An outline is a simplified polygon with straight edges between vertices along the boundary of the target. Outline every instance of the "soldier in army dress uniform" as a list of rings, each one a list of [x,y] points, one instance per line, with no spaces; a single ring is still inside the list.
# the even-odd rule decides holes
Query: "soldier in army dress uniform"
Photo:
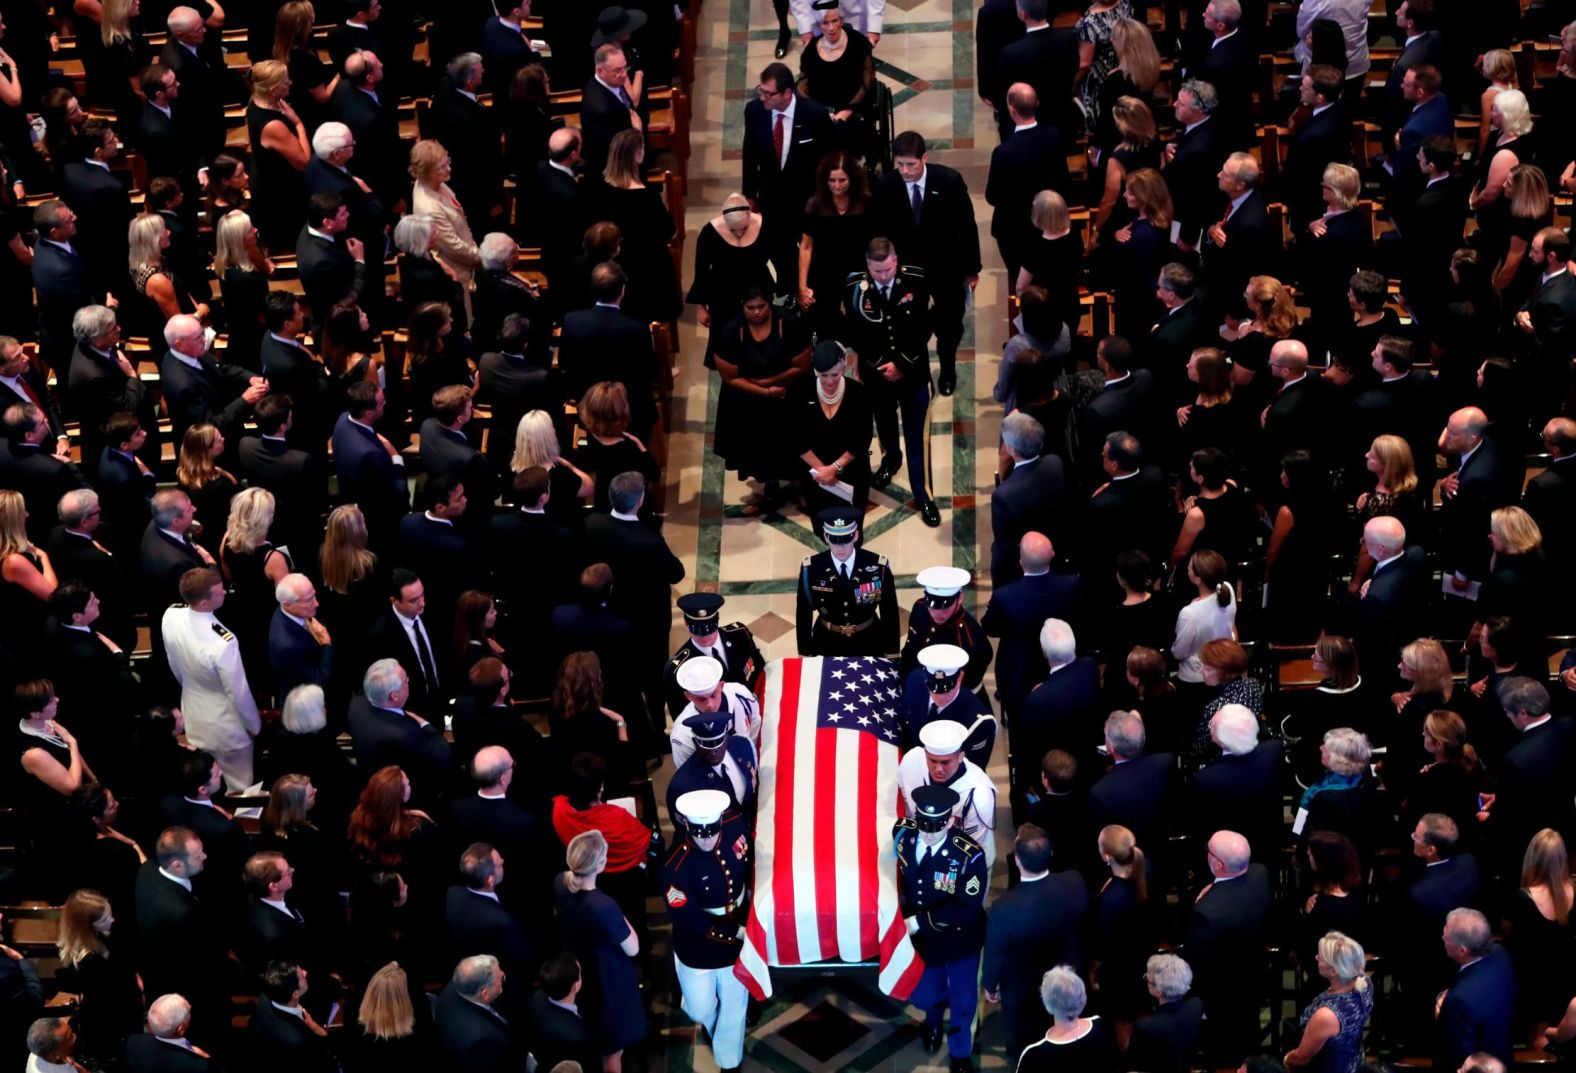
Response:
[[[871,482],[876,489],[886,487],[901,466],[904,448],[908,453],[908,477],[918,510],[926,526],[939,527],[941,514],[932,497],[929,451],[929,411],[933,393],[929,362],[929,343],[932,333],[930,296],[922,269],[900,264],[891,241],[877,236],[866,249],[867,271],[849,275],[843,304],[848,347],[857,354],[861,380],[871,388],[877,434],[884,457]],[[898,413],[902,419],[902,447],[898,441]]]
[[[974,693],[987,712],[993,710],[983,683],[993,655],[991,642],[976,619],[963,607],[962,592],[972,581],[971,573],[958,567],[938,566],[920,570],[915,579],[924,590],[924,596],[914,604],[908,622],[908,631],[900,658],[900,672],[907,681],[918,665],[918,653],[929,644],[948,644],[963,649],[969,658],[963,675],[965,688]]]
[[[945,1036],[953,1073],[972,1073],[973,1025],[979,1001],[978,975],[985,930],[984,900],[990,869],[980,845],[953,826],[953,812],[959,802],[958,792],[944,785],[917,786],[912,795],[913,814],[898,821],[894,830],[894,848],[898,863],[901,910],[925,969],[909,1000],[926,1013],[926,1052],[936,1054]],[[945,1011],[950,1006],[950,1024],[943,1027]]]
[[[919,734],[928,724],[941,720],[956,722],[968,729],[962,755],[982,771],[988,768],[997,732],[997,722],[990,710],[981,703],[975,695],[964,688],[964,669],[968,661],[968,654],[956,645],[936,644],[921,649],[918,657],[919,667],[904,683],[900,713],[904,731],[903,748],[911,748],[919,742]]]
[[[859,519],[848,507],[824,509],[818,516],[829,550],[804,558],[799,575],[796,618],[797,643],[800,656],[886,656],[897,649],[898,628],[895,583],[886,557],[858,547]]]
[[[677,681],[677,673],[687,660],[698,655],[708,655],[722,664],[723,681],[740,684],[753,691],[765,662],[749,629],[740,621],[720,626],[720,610],[725,601],[719,594],[696,592],[679,597],[677,603],[684,616],[690,636],[668,663],[664,671],[665,696],[669,715],[676,723],[689,700]]]
[[[732,971],[742,948],[750,895],[750,834],[726,829],[722,821],[731,801],[720,789],[688,791],[677,799],[674,821],[685,833],[677,839],[664,867],[661,884],[672,925],[675,974],[681,987],[683,1012],[706,1030],[716,1062],[723,1071],[737,1069],[742,1062],[749,992]]]

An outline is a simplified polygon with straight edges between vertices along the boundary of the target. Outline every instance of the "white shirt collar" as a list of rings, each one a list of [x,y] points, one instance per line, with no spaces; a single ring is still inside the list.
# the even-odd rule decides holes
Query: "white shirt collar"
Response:
[[[1234,36],[1239,32],[1234,28],[1231,32],[1216,38],[1211,42],[1211,49]]]
[[[922,172],[918,179],[910,182],[906,182],[906,186],[911,189],[918,187],[922,194],[926,188],[925,181],[928,176],[928,165]]]
[[[1037,120],[1031,120],[1030,122],[1023,124],[1015,124],[1014,133],[1035,129],[1038,125]]]
[[[1404,557],[1405,549],[1394,555],[1381,560],[1377,560],[1375,566],[1376,571],[1381,568]]]
[[[87,157],[83,162],[89,165],[99,167],[107,172],[111,170],[108,164],[93,157]]]
[[[436,517],[430,510],[424,513],[424,517],[429,521],[450,526],[452,529],[453,525],[452,520],[444,518]]]
[[[158,867],[158,873],[171,881],[181,886],[189,892],[192,890],[192,884],[190,880],[186,878],[174,875],[169,872],[162,867]]]
[[[1553,718],[1552,714],[1546,713],[1544,716],[1522,728],[1523,733],[1549,722]]]
[[[290,613],[280,608],[281,614],[292,622],[301,627],[306,629],[306,620]]]
[[[171,109],[165,105],[161,105],[153,101],[147,102],[168,118],[173,118]]]
[[[200,370],[204,367],[200,359],[186,354],[171,347],[168,349],[168,353],[180,362],[192,368]]]
[[[259,900],[264,904],[269,906],[281,913],[294,919],[294,912],[283,899],[273,900],[275,899],[261,898]]]
[[[1559,269],[1555,271],[1542,274],[1541,278],[1542,282],[1546,283],[1553,278],[1566,273],[1568,270],[1568,262]]]
[[[474,102],[478,100],[477,96],[475,93],[468,90],[456,87],[456,91],[461,95],[473,101]]]
[[[63,242],[46,237],[41,240],[50,244],[69,253],[75,254],[76,252],[73,246],[68,242]]]
[[[376,434],[375,430],[371,425],[355,419],[347,414],[347,419],[350,423],[371,433]]]
[[[624,521],[637,522],[640,520],[637,515],[623,513],[615,510],[610,512],[612,517]]]
[[[1425,189],[1450,177],[1451,173],[1448,173],[1431,176],[1425,185]]]
[[[780,111],[784,118],[784,123],[785,127],[791,127],[796,111],[796,106],[798,97],[796,92],[790,96],[788,105]]]
[[[593,75],[595,80],[615,96],[620,96],[621,90],[624,95],[628,95],[627,87],[616,87],[609,84],[598,75]]]
[[[270,999],[270,1005],[277,1010],[281,1012],[299,1019],[303,1019],[303,1011],[301,1007],[297,1006],[288,1006],[280,1004]]]
[[[517,33],[523,33],[522,28],[520,24],[512,21],[503,16],[498,16],[500,24],[513,30]]]
[[[474,895],[489,899],[495,902],[500,902],[496,893],[492,891],[479,890],[472,888],[467,888],[469,892]]]
[[[1421,38],[1425,34],[1418,34],[1406,37],[1404,41],[1403,50],[1411,46],[1415,42]]]
[[[332,244],[335,242],[334,236],[324,232],[308,224],[306,230],[310,234]]]
[[[1120,376],[1105,380],[1103,386],[1108,387],[1126,380],[1130,378],[1132,374],[1130,370]]]
[[[187,541],[185,536],[172,530],[165,528],[161,528],[158,530],[179,543],[186,543]]]
[[[1329,103],[1315,107],[1312,111],[1311,115],[1315,117],[1334,106],[1333,103]]]
[[[1249,188],[1240,195],[1230,200],[1231,211],[1228,216],[1235,213],[1240,207],[1253,193],[1253,189]]]
[[[1050,873],[1048,871],[1035,875],[1020,874],[1020,884],[1036,882],[1043,880],[1049,877]]]
[[[211,800],[197,799],[186,796],[183,799],[188,803],[202,807],[214,808],[215,806]]]
[[[1305,372],[1295,378],[1283,381],[1281,389],[1283,391],[1301,382],[1307,378],[1307,373]]]

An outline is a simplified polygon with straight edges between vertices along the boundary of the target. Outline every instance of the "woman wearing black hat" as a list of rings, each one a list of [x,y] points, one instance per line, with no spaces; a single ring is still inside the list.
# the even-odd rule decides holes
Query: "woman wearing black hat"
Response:
[[[799,469],[792,459],[789,417],[794,383],[805,375],[810,365],[810,341],[796,317],[772,306],[770,285],[765,281],[752,283],[743,290],[742,313],[727,323],[718,336],[715,361],[722,383],[715,429],[715,450],[742,479],[756,478],[764,482],[768,508],[775,504],[779,481],[797,476]]]
[[[845,377],[846,363],[844,347],[830,339],[817,344],[811,360],[814,371],[813,394],[801,399],[793,410],[795,440],[803,464],[809,468],[810,480],[805,483],[805,510],[814,519],[823,509],[848,505],[861,517],[869,501],[870,479],[869,459],[873,414],[867,386]],[[851,500],[839,492],[845,487],[851,490]]]

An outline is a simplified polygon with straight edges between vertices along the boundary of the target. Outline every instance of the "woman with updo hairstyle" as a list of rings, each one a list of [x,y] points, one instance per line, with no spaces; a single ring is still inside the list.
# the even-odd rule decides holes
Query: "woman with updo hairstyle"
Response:
[[[558,874],[553,881],[554,898],[565,948],[579,960],[583,984],[577,1002],[588,1022],[596,1026],[595,1035],[602,1048],[605,1073],[621,1073],[623,1050],[646,1038],[647,1021],[633,959],[640,954],[640,936],[613,899],[598,888],[598,878],[606,868],[608,845],[600,831],[588,830],[572,838],[566,849],[567,871]]]
[[[740,313],[743,290],[753,281],[769,277],[768,243],[763,240],[763,217],[752,209],[743,194],[731,193],[723,200],[719,215],[707,222],[697,238],[693,283],[684,300],[696,306],[699,325],[710,330],[704,363],[711,367],[719,330]]]
[[[1152,564],[1147,554],[1134,548],[1117,552],[1115,560],[1115,585],[1101,590],[1121,598],[1103,614],[1106,626],[1105,642],[1101,649],[1110,666],[1127,666],[1128,652],[1139,647],[1156,650],[1161,662],[1160,678],[1167,676],[1162,654],[1173,641],[1175,617],[1166,601],[1156,595]],[[1109,697],[1113,708],[1132,707],[1121,699],[1132,695],[1115,680],[1122,676],[1107,675]]]
[[[1130,1022],[1148,1010],[1149,1003],[1143,975],[1148,956],[1154,952],[1157,935],[1156,904],[1151,899],[1151,866],[1130,829],[1119,825],[1107,825],[1098,833],[1096,849],[1109,874],[1096,892],[1092,908],[1091,965],[1090,977],[1099,993],[1101,1011],[1116,1021]]]
[[[253,164],[251,213],[268,248],[293,251],[298,233],[305,224],[306,204],[302,174],[312,155],[307,127],[290,103],[291,81],[287,64],[267,58],[253,63],[250,74],[251,96],[245,113]]]
[[[1431,347],[1442,411],[1451,411],[1471,403],[1477,391],[1477,375],[1483,354],[1492,354],[1498,349],[1504,304],[1492,278],[1495,266],[1477,249],[1462,246],[1452,254],[1449,270],[1450,289],[1442,309],[1441,328]]]
[[[1238,562],[1247,558],[1260,525],[1255,507],[1233,478],[1232,460],[1225,452],[1215,447],[1203,447],[1193,453],[1186,473],[1198,490],[1197,494],[1185,499],[1182,523],[1169,558],[1174,578],[1176,567],[1195,550],[1215,549],[1230,562]]]
[[[1211,640],[1201,647],[1198,658],[1202,669],[1205,701],[1193,727],[1192,739],[1186,744],[1185,757],[1197,767],[1216,756],[1217,750],[1210,732],[1210,723],[1216,713],[1229,704],[1244,706],[1263,723],[1264,685],[1259,680],[1248,675],[1248,654],[1235,639],[1227,637]],[[1194,697],[1201,694],[1189,690]]]
[[[113,1068],[114,1059],[123,1053],[125,1038],[142,1030],[144,1002],[128,942],[114,939],[115,914],[109,899],[95,889],[78,889],[69,895],[61,909],[56,944],[60,959],[59,981],[63,989],[80,996],[74,1019],[78,1035],[78,1054],[99,1068]],[[122,910],[129,916],[133,907],[128,903]],[[101,1065],[107,1058],[112,1064],[108,1067]]]
[[[1250,278],[1242,296],[1247,316],[1238,322],[1235,338],[1228,345],[1235,364],[1234,374],[1237,385],[1258,404],[1256,411],[1278,391],[1278,384],[1270,370],[1270,354],[1275,343],[1291,338],[1299,323],[1296,305],[1289,288],[1279,280],[1267,275],[1256,275]]]
[[[120,804],[110,789],[96,782],[85,782],[71,795],[68,805],[71,815],[68,821],[72,866],[69,871],[69,886],[75,888],[87,887],[104,893],[113,903],[132,905],[137,871],[149,858],[133,838],[119,830]]]
[[[1089,228],[1101,235],[1101,242],[1108,242],[1116,229],[1130,222],[1133,215],[1121,198],[1129,174],[1145,168],[1159,169],[1161,165],[1161,149],[1154,116],[1149,104],[1137,97],[1125,96],[1113,101],[1108,119],[1120,137],[1110,150],[1102,155],[1103,170],[1100,201]]]
[[[1178,662],[1178,681],[1198,686],[1204,682],[1204,669],[1198,653],[1207,642],[1217,639],[1234,637],[1237,605],[1235,592],[1228,580],[1228,564],[1220,552],[1204,548],[1188,558],[1187,577],[1197,593],[1177,616],[1171,653]]]
[[[1481,92],[1478,113],[1480,117],[1477,145],[1477,151],[1480,156],[1486,152],[1494,132],[1491,121],[1494,100],[1505,90],[1520,89],[1518,72],[1514,55],[1505,48],[1494,48],[1482,54],[1480,71],[1481,75],[1490,84]]]
[[[806,467],[809,479],[802,482],[805,510],[814,522],[815,532],[820,533],[819,510],[845,504],[861,512],[868,503],[871,474],[869,463],[873,415],[869,386],[847,376],[849,361],[843,345],[827,338],[816,344],[811,356],[810,390],[791,411],[791,449],[797,452],[799,463]],[[844,482],[852,489],[851,501],[846,501],[829,487]]]
[[[256,849],[282,853],[297,873],[291,897],[305,912],[328,927],[344,924],[344,904],[338,893],[351,885],[344,844],[339,835],[349,811],[349,793],[355,772],[335,771],[339,764],[310,757],[321,774],[323,792],[312,778],[302,773],[284,774],[273,781],[257,835]],[[316,687],[297,687],[285,701],[291,722],[300,725],[301,690]],[[336,744],[333,736],[319,731],[319,740]],[[306,737],[298,732],[291,737]]]
[[[1357,1073],[1363,1063],[1362,1033],[1372,1011],[1376,990],[1365,973],[1366,953],[1356,941],[1336,930],[1319,939],[1315,961],[1318,975],[1329,985],[1303,1010],[1300,1020],[1302,1035],[1296,1047],[1285,1055],[1286,1070],[1310,1070],[1319,1073]]]
[[[1526,1040],[1536,1046],[1549,1025],[1559,1022],[1576,982],[1576,926],[1571,909],[1576,897],[1566,845],[1560,834],[1552,828],[1542,828],[1531,839],[1524,852],[1518,887],[1505,902],[1506,946],[1516,970],[1518,1015],[1526,1027]]]
[[[1160,651],[1152,647],[1138,646],[1130,649],[1126,654],[1122,679],[1127,689],[1123,694],[1125,708],[1138,711],[1144,722],[1147,753],[1167,752],[1176,754],[1183,743],[1187,724],[1181,696],[1170,678],[1164,657]]]
[[[510,464],[511,473],[519,474],[533,467],[542,467],[548,471],[550,492],[547,512],[565,521],[575,521],[584,513],[582,501],[591,498],[595,492],[595,482],[591,477],[563,456],[551,415],[541,410],[532,410],[521,417],[515,430],[514,449]]]
[[[1512,210],[1509,179],[1516,167],[1533,162],[1537,154],[1537,144],[1533,135],[1534,120],[1527,97],[1520,89],[1510,89],[1497,94],[1491,106],[1488,121],[1495,132],[1488,147],[1478,158],[1468,207],[1476,213],[1477,231],[1473,237],[1473,245],[1485,254],[1485,260],[1497,266],[1501,265],[1509,248],[1512,231]],[[1506,308],[1517,308],[1507,303]]]
[[[595,477],[594,511],[610,511],[609,488],[612,480],[623,472],[639,472],[649,488],[660,485],[661,469],[643,442],[630,431],[631,413],[627,388],[620,381],[601,381],[588,387],[578,406],[578,417],[587,434],[586,444],[574,452],[575,466]],[[642,514],[651,514],[650,502],[642,506]]]
[[[1467,725],[1460,715],[1447,709],[1437,709],[1424,716],[1421,731],[1421,747],[1427,761],[1421,768],[1414,768],[1402,784],[1408,789],[1400,812],[1412,823],[1427,813],[1440,813],[1452,817],[1461,831],[1473,830],[1479,808],[1479,794],[1491,789],[1475,748],[1469,741]],[[1383,771],[1387,787],[1392,783],[1391,768],[1416,755],[1412,748],[1385,763]]]

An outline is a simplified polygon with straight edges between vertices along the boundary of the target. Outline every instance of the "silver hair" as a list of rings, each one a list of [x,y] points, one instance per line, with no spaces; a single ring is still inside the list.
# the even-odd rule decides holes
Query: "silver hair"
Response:
[[[1062,620],[1053,618],[1046,620],[1039,633],[1039,641],[1041,649],[1047,661],[1053,668],[1071,663],[1076,657],[1077,653],[1075,634],[1069,624]]]
[[[326,728],[326,703],[323,687],[313,684],[306,684],[294,687],[286,697],[281,710],[281,722],[291,734],[313,734]]]
[[[166,24],[168,30],[172,33],[184,33],[196,29],[203,21],[200,13],[192,7],[182,5],[173,8],[167,17]]]
[[[1257,746],[1259,727],[1257,718],[1248,707],[1240,704],[1225,704],[1211,717],[1210,726],[1213,737],[1226,753],[1232,755],[1241,755],[1251,752]]]
[[[1146,734],[1142,718],[1138,711],[1118,710],[1110,713],[1104,725],[1104,733],[1114,752],[1125,758],[1137,757],[1143,753],[1146,741]]]
[[[479,245],[479,253],[482,267],[488,271],[506,270],[512,267],[518,255],[518,243],[509,235],[502,232],[491,232],[484,236]]]
[[[1217,108],[1219,101],[1218,93],[1212,83],[1198,79],[1189,79],[1183,83],[1178,92],[1186,92],[1193,98],[1199,110],[1207,116],[1212,115]]]
[[[460,961],[454,971],[452,979],[461,996],[474,1000],[495,980],[500,967],[498,958],[486,954],[468,957]]]
[[[1260,171],[1258,163],[1249,153],[1235,152],[1228,156],[1224,169],[1238,181],[1249,187],[1257,186],[1260,176]]]
[[[417,257],[426,257],[430,246],[434,227],[433,218],[423,215],[405,215],[396,223],[393,234],[394,245],[405,254]]]
[[[1045,438],[1045,430],[1042,424],[1034,417],[1021,411],[1014,411],[1003,419],[1001,426],[1001,437],[1005,445],[1017,455],[1025,457],[1035,457],[1043,450]]]
[[[1324,734],[1323,745],[1330,770],[1341,775],[1359,774],[1367,765],[1371,754],[1370,742],[1366,736],[1349,727],[1337,727]]]
[[[363,679],[363,692],[372,704],[379,707],[386,707],[391,697],[402,688],[408,680],[406,673],[397,659],[387,658],[375,662],[370,665]]]
[[[190,1003],[181,995],[172,993],[158,997],[151,1005],[147,1017],[147,1025],[154,1035],[166,1039],[175,1038],[190,1021],[191,1009]]]
[[[286,574],[275,586],[275,599],[280,606],[298,601],[306,588],[312,588],[312,583],[304,574],[296,573]]]
[[[178,314],[168,321],[163,332],[165,342],[172,347],[179,341],[203,334],[203,326],[198,318],[190,315]]]
[[[91,489],[76,489],[63,494],[57,506],[57,514],[61,524],[69,528],[74,528],[81,524],[99,505],[99,498],[97,493]]]
[[[1239,0],[1211,0],[1211,4],[1215,9],[1215,19],[1229,27],[1235,28],[1239,25],[1242,17],[1242,9]]]
[[[167,529],[170,525],[186,508],[190,501],[188,494],[178,489],[165,489],[155,493],[151,502],[151,517],[157,527]]]
[[[1317,943],[1317,954],[1331,969],[1342,984],[1360,980],[1358,989],[1363,989],[1367,982],[1363,978],[1366,965],[1366,954],[1363,948],[1357,941],[1338,931],[1332,931],[1325,934]]]
[[[88,342],[106,335],[115,326],[116,318],[114,310],[104,305],[85,305],[76,311],[72,319],[72,333],[78,342]]]
[[[450,60],[446,68],[446,73],[453,84],[462,85],[469,81],[472,71],[483,63],[483,58],[479,53],[467,52],[459,55]]]
[[[1041,1000],[1046,1010],[1054,1016],[1064,1019],[1074,1019],[1081,1014],[1087,1003],[1087,992],[1083,981],[1071,967],[1063,965],[1047,971],[1043,976],[1040,991]]]
[[[1486,916],[1478,910],[1463,907],[1452,910],[1447,916],[1444,931],[1451,943],[1465,947],[1470,955],[1480,957],[1488,953],[1493,943],[1493,933]]]
[[[1149,983],[1160,995],[1163,1001],[1176,1001],[1185,996],[1192,986],[1193,973],[1189,964],[1180,957],[1172,954],[1158,954],[1148,958],[1145,972]]]
[[[353,145],[353,137],[349,127],[341,122],[330,121],[320,125],[312,136],[311,144],[314,155],[321,160],[327,161],[334,153]]]

